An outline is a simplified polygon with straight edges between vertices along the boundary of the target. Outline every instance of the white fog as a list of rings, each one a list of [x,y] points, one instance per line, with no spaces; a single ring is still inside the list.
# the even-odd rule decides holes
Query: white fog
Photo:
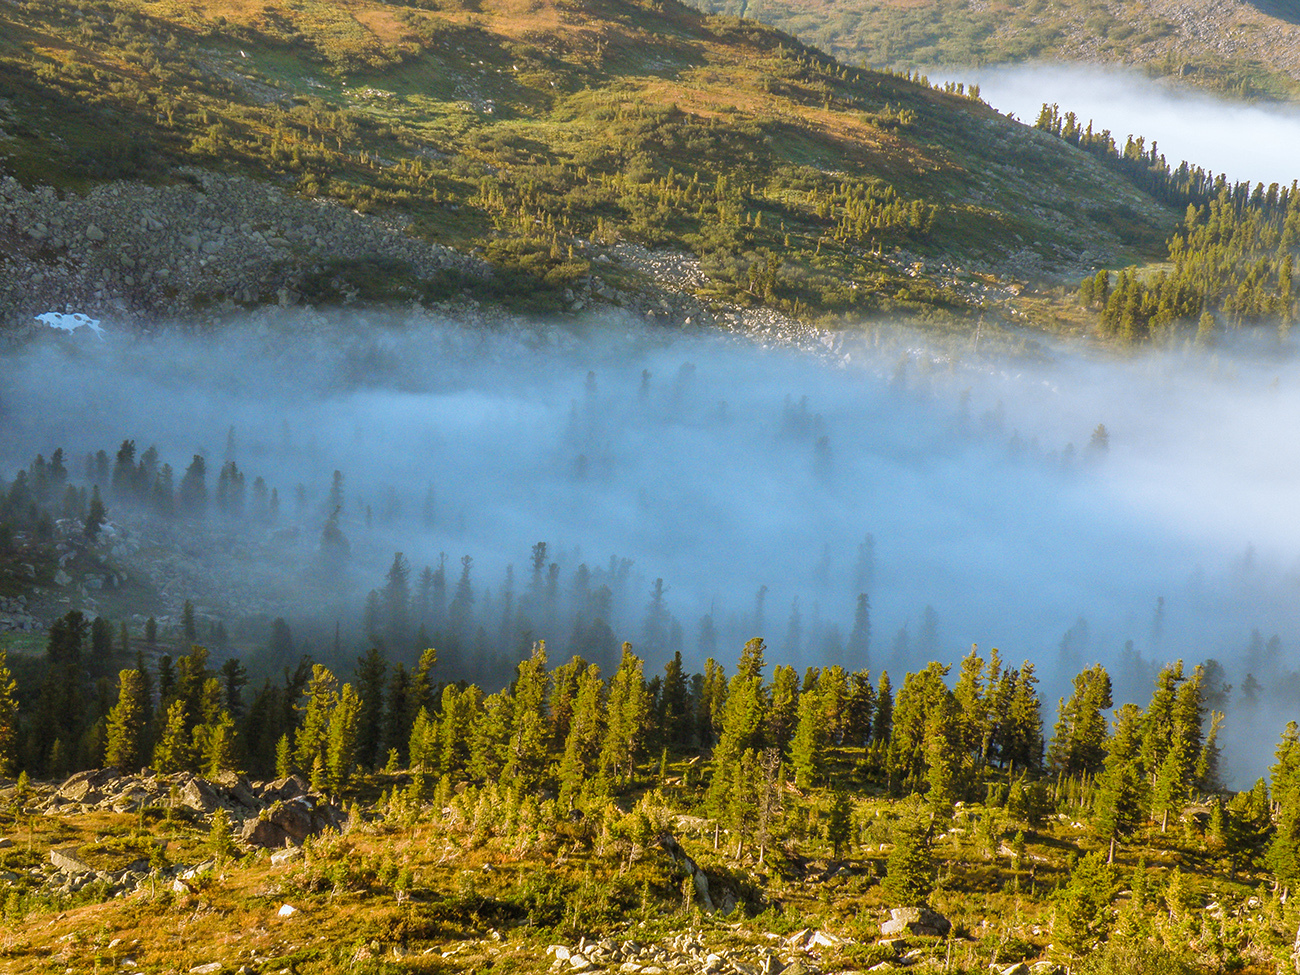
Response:
[[[592,321],[586,330],[478,331],[447,323],[400,329],[345,318],[329,331],[241,332],[219,339],[55,339],[14,360],[3,396],[3,464],[8,474],[62,445],[77,475],[83,453],[134,439],[140,450],[153,443],[179,476],[195,452],[207,456],[210,489],[234,428],[234,459],[250,481],[261,475],[283,498],[281,524],[294,523],[294,485],[309,489],[300,559],[317,548],[332,471],[346,478],[342,527],[353,543],[352,586],[339,600],[358,618],[368,589],[380,586],[394,551],[404,552],[414,575],[446,553],[449,590],[467,553],[481,613],[489,589],[500,597],[508,564],[520,593],[528,587],[531,547],[544,540],[565,595],[581,563],[608,581],[611,555],[633,563],[610,608],[612,636],[638,644],[656,669],[677,645],[696,669],[708,652],[728,666],[755,629],[768,640],[770,660],[807,666],[833,659],[898,675],[929,658],[956,662],[973,643],[1037,665],[1049,724],[1055,699],[1078,668],[1098,660],[1114,668],[1119,695],[1144,701],[1156,661],[1219,659],[1239,689],[1253,632],[1281,638],[1282,659],[1252,659],[1258,679],[1283,696],[1300,636],[1300,526],[1291,516],[1300,468],[1300,365],[1263,357],[1094,361],[1057,349],[1046,362],[988,359],[962,366],[913,339],[841,336],[826,356],[766,349],[741,339],[646,330],[617,321]],[[859,591],[870,596],[871,640],[866,656],[845,651]],[[653,635],[645,625],[655,579],[680,635]],[[717,647],[700,646],[700,621],[711,615]],[[533,632],[564,652],[570,633]],[[1110,433],[1108,450],[1089,446],[1098,423]],[[364,506],[391,512],[366,530]],[[436,499],[431,526],[423,514],[429,484]],[[1267,736],[1280,724],[1272,712],[1259,718]],[[874,564],[862,560],[866,536],[874,539]],[[760,624],[755,596],[765,585]]]

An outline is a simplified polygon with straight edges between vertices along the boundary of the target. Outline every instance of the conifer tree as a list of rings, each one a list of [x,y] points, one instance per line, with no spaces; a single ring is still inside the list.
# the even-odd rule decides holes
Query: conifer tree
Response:
[[[345,683],[339,693],[337,704],[330,715],[326,756],[326,769],[328,789],[333,796],[341,796],[349,786],[356,764],[356,753],[362,703],[351,683]]]
[[[136,670],[121,670],[119,677],[119,694],[117,703],[108,715],[107,740],[105,759],[106,766],[126,770],[134,770],[140,767],[142,741],[145,725],[145,688],[141,673]]]
[[[239,770],[239,750],[238,737],[234,719],[223,707],[218,712],[214,720],[206,721],[195,729],[195,750],[200,758],[200,763],[205,775],[215,777],[225,772]]]
[[[953,694],[957,707],[957,715],[960,724],[958,740],[962,750],[982,760],[980,751],[985,738],[985,727],[988,722],[987,705],[984,682],[984,660],[979,656],[977,646],[972,645],[971,650],[962,661]]]
[[[512,721],[507,759],[503,774],[504,781],[525,791],[532,791],[539,783],[545,766],[549,733],[545,710],[549,681],[545,643],[540,641],[535,643],[528,659],[520,662],[513,690]]]
[[[1280,887],[1292,891],[1300,890],[1300,728],[1295,721],[1290,721],[1284,730],[1275,752],[1275,762],[1271,769],[1272,798],[1277,810],[1276,831],[1269,844],[1266,862]]]
[[[902,907],[926,905],[934,886],[934,865],[930,847],[931,821],[929,811],[917,802],[909,802],[899,806],[899,819],[892,824],[893,847],[886,862],[886,876],[880,884],[888,905]]]
[[[784,750],[789,746],[799,719],[799,692],[797,675],[793,666],[778,666],[774,669],[771,693],[771,706],[768,711],[767,720],[766,738],[773,746]]]
[[[569,729],[559,770],[560,802],[565,805],[581,793],[598,769],[601,746],[604,738],[602,701],[604,688],[597,665],[588,666],[580,678]]]
[[[1072,971],[1076,961],[1090,953],[1105,937],[1111,922],[1110,906],[1115,895],[1115,883],[1113,871],[1098,851],[1079,859],[1070,872],[1069,882],[1056,894],[1052,933],[1056,950],[1063,955],[1068,971]]]
[[[509,695],[499,692],[483,698],[481,712],[473,724],[470,748],[469,771],[474,777],[484,780],[495,780],[499,777],[507,759],[507,753],[511,730],[511,717],[513,702]]]
[[[806,789],[819,782],[825,767],[827,738],[822,716],[822,707],[816,689],[803,692],[798,701],[798,722],[790,747],[791,763],[795,771],[795,785],[801,789]]]
[[[6,777],[12,774],[17,765],[18,755],[18,724],[17,685],[7,665],[6,651],[0,647],[0,777]]]
[[[302,719],[294,739],[294,764],[299,769],[311,769],[319,756],[323,764],[328,745],[330,718],[339,701],[337,680],[327,667],[316,663],[312,668],[311,677],[306,690],[306,701],[301,705]]]
[[[93,486],[90,504],[83,526],[84,534],[92,542],[96,540],[100,531],[107,520],[107,512],[100,495],[98,483]]]
[[[713,775],[706,796],[706,807],[716,814],[724,814],[733,803],[732,791],[741,759],[746,751],[756,752],[764,746],[762,735],[766,706],[762,676],[764,645],[761,639],[755,638],[746,643],[736,675],[732,677],[728,686],[718,741],[713,757]]]
[[[469,766],[471,754],[471,742],[476,721],[482,705],[482,692],[477,686],[472,685],[463,690],[453,684],[444,688],[441,704],[439,755],[441,775],[450,777],[463,775]]]
[[[1066,775],[1094,775],[1099,772],[1105,759],[1107,739],[1106,719],[1103,712],[1113,706],[1110,677],[1099,663],[1074,677],[1073,691],[1068,701],[1061,699],[1059,706],[1059,715],[1049,750],[1048,765],[1053,771]]]
[[[1140,730],[1143,712],[1134,705],[1125,704],[1116,711],[1110,749],[1098,779],[1093,818],[1094,825],[1100,838],[1108,844],[1108,861],[1112,860],[1116,843],[1129,835],[1141,820],[1146,784],[1139,769]]]
[[[907,788],[909,783],[917,783],[927,768],[927,727],[932,713],[952,717],[956,706],[951,692],[943,681],[950,668],[932,661],[925,670],[908,674],[899,693],[893,716],[893,729],[888,752],[888,767],[893,785]]]
[[[384,707],[384,684],[388,663],[378,648],[372,646],[363,657],[358,658],[355,665],[356,683],[361,703],[358,732],[357,755],[358,762],[363,768],[372,769],[377,765],[382,744]]]
[[[883,746],[887,746],[892,738],[894,702],[891,684],[887,671],[882,671],[876,691],[875,713],[872,722],[872,732],[871,737],[874,744]]]
[[[663,742],[672,749],[682,751],[689,748],[695,736],[690,719],[690,696],[681,651],[677,650],[666,665],[661,694]]]
[[[642,743],[648,707],[647,691],[643,677],[643,662],[632,651],[631,643],[624,643],[620,665],[610,682],[607,705],[607,728],[600,758],[600,765],[603,772],[612,779],[624,782],[631,780]]]
[[[834,858],[839,860],[852,834],[852,816],[853,808],[851,796],[843,789],[835,789],[827,820],[827,841],[831,844]]]
[[[193,763],[190,735],[187,725],[185,702],[179,699],[171,702],[166,712],[164,724],[154,751],[153,767],[163,774],[170,774],[190,769]]]

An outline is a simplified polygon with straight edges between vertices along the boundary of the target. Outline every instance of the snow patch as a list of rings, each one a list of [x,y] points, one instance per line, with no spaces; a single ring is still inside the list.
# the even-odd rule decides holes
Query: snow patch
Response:
[[[104,331],[99,320],[90,318],[86,315],[81,313],[69,314],[50,312],[36,316],[36,320],[41,322],[52,328],[65,331],[71,333],[84,326],[90,329],[102,340]]]

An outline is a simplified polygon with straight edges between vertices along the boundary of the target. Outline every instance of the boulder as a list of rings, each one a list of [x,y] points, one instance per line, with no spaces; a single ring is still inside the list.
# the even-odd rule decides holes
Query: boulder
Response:
[[[55,868],[64,873],[75,875],[94,873],[93,869],[78,857],[78,848],[70,847],[62,849],[51,849],[49,855],[51,862]]]
[[[885,938],[908,934],[923,936],[946,936],[951,929],[950,921],[928,907],[923,906],[890,909],[891,918],[881,925],[881,933]]]
[[[193,778],[186,781],[179,792],[179,800],[181,805],[196,812],[207,814],[214,812],[218,807],[222,805],[221,798],[215,788],[208,781],[198,778]]]
[[[345,818],[341,812],[329,806],[318,805],[309,797],[304,796],[285,802],[277,802],[266,809],[255,819],[251,819],[246,822],[241,833],[241,841],[248,846],[275,849],[284,848],[287,842],[298,846],[309,836],[328,828],[340,828]]]

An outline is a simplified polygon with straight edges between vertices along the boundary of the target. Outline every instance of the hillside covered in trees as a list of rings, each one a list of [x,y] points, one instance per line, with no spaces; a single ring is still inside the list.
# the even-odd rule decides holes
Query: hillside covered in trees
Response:
[[[240,960],[216,936],[178,952],[161,937],[169,910],[216,912],[207,929],[218,932],[231,912],[318,915],[326,927],[313,936],[272,924],[255,936],[254,965],[325,972],[363,944],[378,971],[429,971],[425,956],[496,955],[519,971],[542,970],[541,944],[574,942],[603,968],[613,948],[583,948],[605,938],[667,944],[682,923],[726,966],[769,957],[768,965],[840,972],[885,964],[972,971],[1034,959],[1043,971],[1286,971],[1295,920],[1286,898],[1298,875],[1300,733],[1294,721],[1281,731],[1270,776],[1234,795],[1220,785],[1216,739],[1223,720],[1204,668],[1162,667],[1146,703],[1115,706],[1109,674],[1097,665],[1078,674],[1049,734],[1030,661],[1013,667],[974,648],[956,665],[932,664],[897,680],[839,668],[768,668],[763,641],[749,640],[730,670],[710,659],[703,674],[686,674],[679,654],[652,677],[629,643],[610,673],[578,657],[557,665],[538,642],[504,688],[442,682],[434,649],[410,673],[372,649],[343,676],[310,661],[250,694],[237,658],[215,668],[201,645],[175,659],[142,647],[134,665],[93,685],[113,705],[93,726],[69,727],[67,716],[83,712],[98,628],[73,611],[51,629],[36,715],[24,714],[11,673],[0,659],[0,741],[7,770],[20,778],[5,790],[5,815],[21,845],[0,852],[6,873],[7,963],[27,972],[53,949],[40,920],[53,914],[127,936],[84,949],[156,967],[214,957],[225,968]],[[78,857],[151,849],[150,870],[167,870],[170,855],[217,858],[165,892],[145,884],[100,907],[111,882],[58,889],[42,883],[31,840],[54,838],[26,806],[41,797],[22,766],[37,756],[72,766],[151,767],[163,776],[198,771],[216,780],[245,769],[252,778],[300,774],[325,801],[350,810],[343,831],[310,841],[297,862],[233,845],[227,811],[178,815],[178,799],[98,815],[100,837]],[[883,910],[917,906],[937,907],[952,920],[925,913],[902,937],[881,937]],[[78,811],[93,799],[81,788],[82,803],[57,807],[63,840],[79,835]],[[464,867],[481,862],[485,877],[465,886]],[[76,972],[91,966],[62,954]]]
[[[997,115],[965,89],[935,90],[921,79],[857,68],[750,21],[704,17],[682,6],[558,3],[526,11],[508,3],[439,8],[375,4],[221,7],[106,2],[69,8],[34,0],[3,12],[4,170],[25,184],[81,193],[114,179],[192,185],[186,166],[247,174],[305,198],[383,216],[421,240],[476,252],[494,269],[490,278],[452,271],[429,276],[406,259],[340,257],[291,239],[281,251],[283,282],[304,302],[441,300],[465,296],[550,313],[654,285],[596,260],[619,240],[690,255],[700,270],[691,292],[707,303],[770,308],[795,317],[844,322],[884,314],[942,320],[962,328],[982,312],[998,313],[991,278],[1078,279],[1083,252],[1112,266],[1155,255],[1179,216],[1080,154]],[[14,246],[39,280],[75,251],[78,260],[96,260],[75,241],[14,225]],[[274,301],[276,286],[197,290],[191,314]],[[138,280],[118,284],[115,266],[106,278],[133,309],[149,292]],[[156,235],[166,234],[160,211],[133,215]],[[231,234],[278,236],[259,218]],[[88,313],[111,313],[113,296],[88,297]],[[29,314],[18,288],[10,316]]]
[[[1297,33],[1295,4],[1250,2],[1161,4],[1120,3],[1103,5],[1073,0],[1047,0],[1013,7],[972,3],[967,0],[927,0],[921,3],[902,3],[891,0],[845,0],[816,4],[794,0],[701,0],[699,9],[754,19],[778,27],[849,62],[907,70],[1025,63],[1062,62],[1138,69],[1183,85],[1193,85],[1236,97],[1294,100],[1300,90],[1300,76],[1291,53]]]

